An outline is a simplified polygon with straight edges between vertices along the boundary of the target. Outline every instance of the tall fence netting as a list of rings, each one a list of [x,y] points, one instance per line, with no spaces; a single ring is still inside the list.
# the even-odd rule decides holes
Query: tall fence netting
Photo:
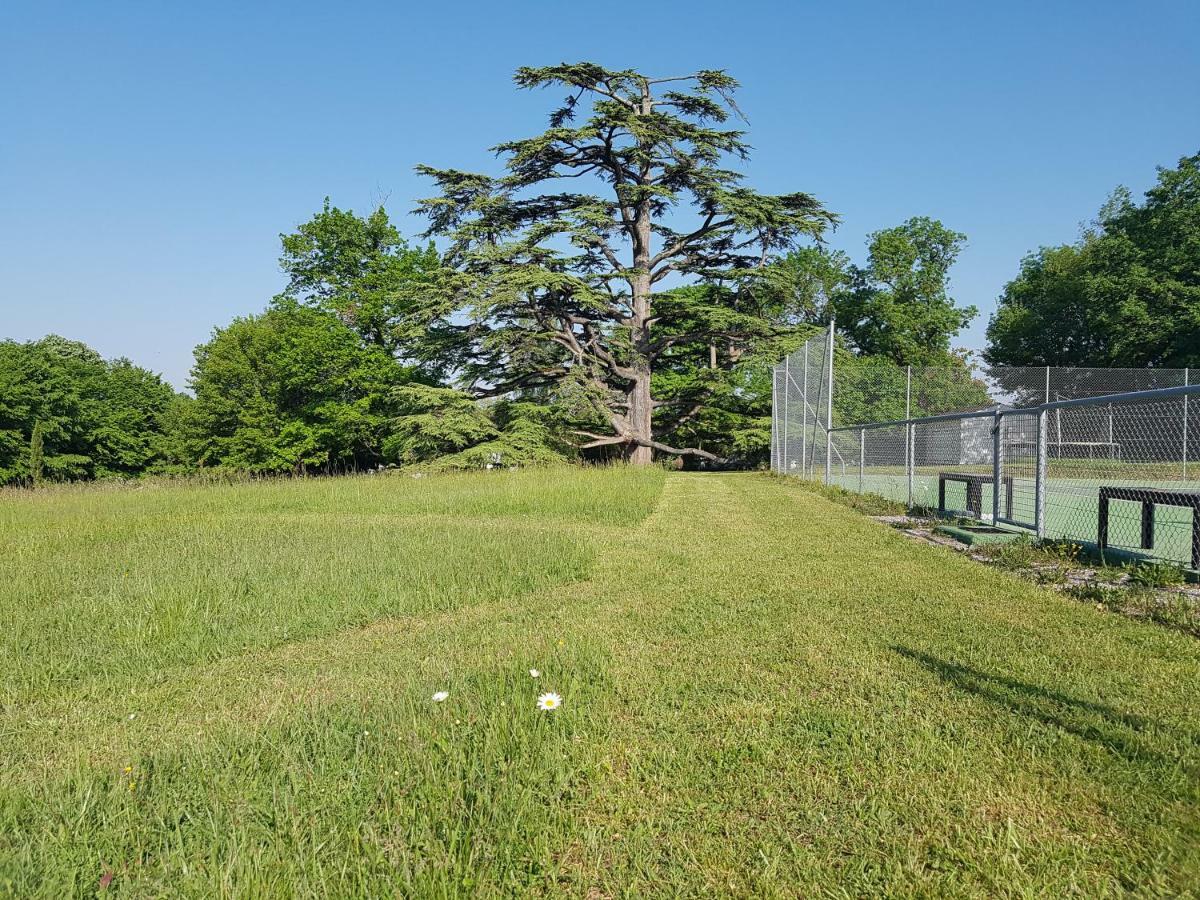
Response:
[[[821,480],[856,492],[876,494],[921,508],[1027,530],[1046,538],[1066,538],[1200,567],[1200,386],[1193,370],[1026,367],[906,367],[862,361],[838,349],[826,331],[781,361],[774,369],[771,468],[778,473]]]

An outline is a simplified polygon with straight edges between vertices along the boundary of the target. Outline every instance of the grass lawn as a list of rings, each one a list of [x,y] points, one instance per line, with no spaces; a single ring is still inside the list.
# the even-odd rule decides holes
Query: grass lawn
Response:
[[[755,475],[696,475],[614,469],[426,478],[364,478],[209,487],[68,490],[0,496],[0,894],[56,897],[108,891],[120,896],[767,895],[1187,895],[1200,881],[1200,641],[1092,608],[940,549],[924,546],[784,480]],[[565,706],[549,714],[534,708],[539,691],[559,691]]]

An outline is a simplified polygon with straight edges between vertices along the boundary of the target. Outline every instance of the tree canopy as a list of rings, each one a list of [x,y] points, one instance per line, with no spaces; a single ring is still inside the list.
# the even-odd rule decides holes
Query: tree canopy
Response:
[[[411,247],[394,227],[382,205],[364,217],[334,206],[327,197],[321,210],[291,234],[281,234],[282,253],[279,262],[288,282],[275,303],[285,306],[292,302],[337,315],[343,322],[359,334],[364,342],[413,363],[431,364],[436,375],[437,360],[415,360],[424,329],[412,327],[420,318],[417,306],[422,295],[422,288],[440,268],[439,255],[431,243],[422,248]]]
[[[869,254],[865,267],[850,267],[848,283],[837,295],[834,304],[839,328],[856,350],[863,355],[885,357],[900,365],[943,365],[950,352],[952,338],[977,315],[974,306],[958,307],[949,293],[949,271],[965,244],[966,236],[947,228],[938,220],[917,216],[898,226],[875,232],[869,236]]]
[[[214,466],[266,473],[329,472],[373,467],[383,461],[381,448],[391,413],[389,398],[392,389],[411,380],[414,374],[378,345],[366,343],[333,312],[301,306],[294,301],[281,301],[260,315],[241,318],[214,333],[213,339],[197,348],[192,384],[195,395],[183,426],[188,452],[198,466]]]
[[[985,360],[996,366],[1200,367],[1200,154],[1182,158],[1175,168],[1159,168],[1157,182],[1138,204],[1126,189],[1119,188],[1101,210],[1095,222],[1075,244],[1040,249],[1023,260],[1019,274],[1006,287],[988,327]]]
[[[436,310],[466,314],[470,323],[459,329],[458,362],[467,384],[476,394],[497,396],[530,389],[568,395],[589,408],[590,428],[579,428],[587,447],[619,446],[633,462],[648,463],[654,451],[715,457],[698,447],[672,447],[661,439],[695,414],[706,398],[666,399],[654,396],[654,374],[680,345],[719,343],[739,353],[771,330],[755,306],[753,285],[773,256],[805,238],[818,237],[835,219],[814,197],[802,191],[773,196],[752,191],[729,163],[749,157],[742,131],[725,125],[738,111],[733,99],[737,81],[718,69],[662,78],[582,63],[517,70],[519,88],[560,87],[568,93],[541,134],[500,144],[494,150],[505,159],[506,174],[496,176],[421,166],[441,191],[418,207],[430,219],[429,235],[445,237],[449,246]],[[720,290],[661,293],[671,280],[724,288]]]
[[[107,361],[85,344],[52,335],[33,342],[0,341],[0,484],[135,475],[148,470],[162,470],[172,463],[164,434],[177,395],[160,377],[123,359]]]

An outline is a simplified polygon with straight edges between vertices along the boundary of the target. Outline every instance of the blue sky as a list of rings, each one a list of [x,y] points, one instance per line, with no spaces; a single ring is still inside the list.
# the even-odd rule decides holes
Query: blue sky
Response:
[[[194,346],[235,316],[259,311],[279,288],[278,236],[311,216],[328,194],[337,205],[363,211],[383,200],[403,231],[416,234],[421,224],[408,216],[414,199],[430,193],[414,164],[495,169],[487,146],[538,131],[556,94],[516,92],[509,81],[515,67],[585,59],[662,75],[724,67],[744,84],[738,99],[749,120],[750,183],[763,191],[811,191],[843,218],[830,243],[862,259],[866,234],[916,215],[932,215],[970,237],[951,284],[957,300],[980,307],[980,317],[958,343],[978,349],[996,297],[1027,250],[1072,240],[1117,183],[1141,193],[1154,181],[1154,168],[1200,150],[1200,2],[1130,3],[605,3],[594,13],[587,3],[179,3],[9,2],[0,11],[0,336],[28,340],[52,331],[87,342],[107,356],[125,355],[184,387]]]

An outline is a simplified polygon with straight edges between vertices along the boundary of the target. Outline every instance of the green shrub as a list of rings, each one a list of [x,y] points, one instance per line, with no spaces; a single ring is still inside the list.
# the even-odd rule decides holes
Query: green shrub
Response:
[[[1011,541],[982,548],[982,552],[1001,568],[1010,569],[1021,569],[1031,567],[1037,555],[1037,548],[1033,539],[1027,535],[1021,535]]]
[[[1164,587],[1182,584],[1186,582],[1186,573],[1181,565],[1167,561],[1149,561],[1132,564],[1127,567],[1129,583],[1149,587]]]

